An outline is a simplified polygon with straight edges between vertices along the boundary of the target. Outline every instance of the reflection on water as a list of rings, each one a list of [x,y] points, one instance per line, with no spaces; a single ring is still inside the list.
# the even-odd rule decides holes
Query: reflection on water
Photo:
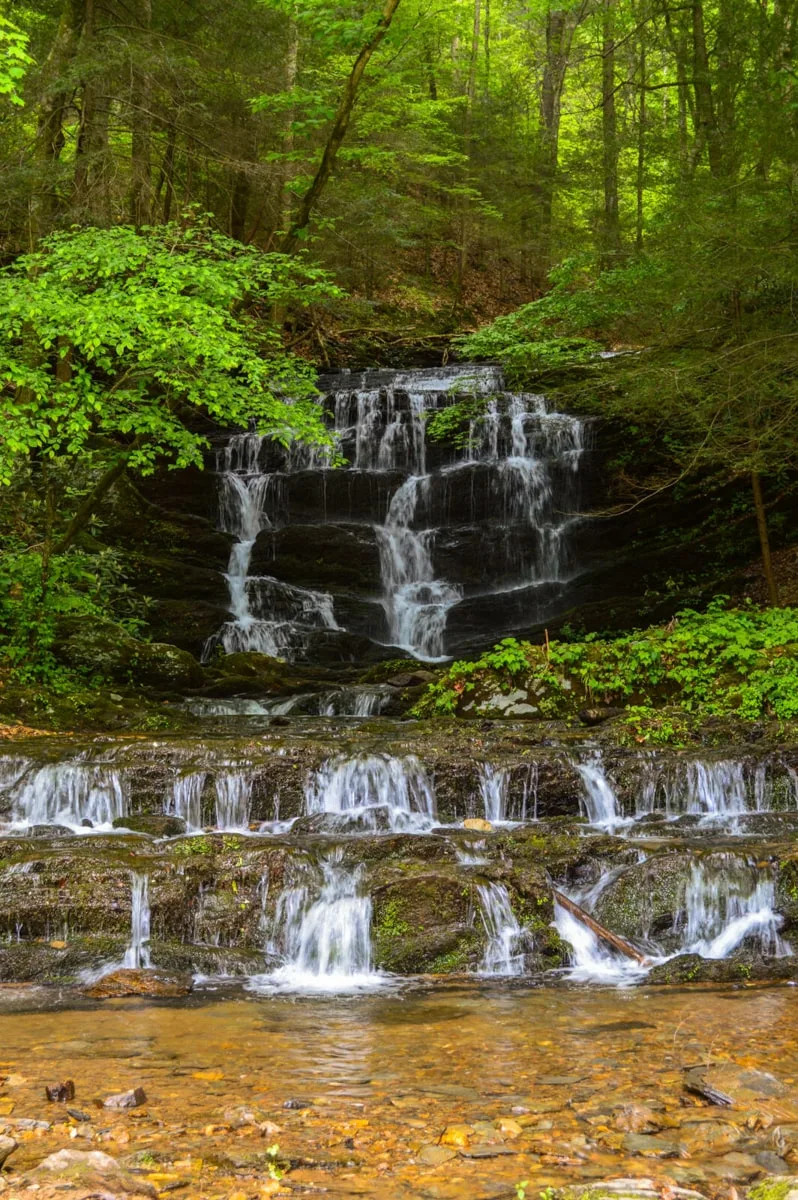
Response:
[[[36,991],[8,993],[9,1003],[26,994],[28,1011],[0,1014],[0,1075],[12,1076],[0,1093],[13,1101],[13,1117],[73,1121],[43,1101],[43,1083],[73,1077],[81,1109],[111,1093],[142,1085],[149,1096],[145,1115],[105,1113],[79,1132],[95,1137],[91,1144],[121,1158],[145,1149],[158,1170],[190,1184],[202,1172],[202,1196],[223,1197],[257,1175],[264,1134],[240,1110],[279,1127],[267,1135],[298,1165],[289,1176],[293,1187],[323,1186],[338,1195],[378,1195],[385,1198],[497,1196],[524,1177],[543,1187],[576,1180],[641,1175],[708,1187],[719,1178],[743,1178],[759,1169],[752,1155],[775,1149],[766,1119],[752,1134],[754,1111],[735,1111],[736,1133],[707,1137],[707,1122],[728,1121],[728,1111],[703,1107],[685,1092],[683,1068],[728,1059],[777,1074],[795,1093],[779,1100],[778,1122],[798,1124],[798,1042],[795,1032],[797,994],[789,988],[740,990],[539,990],[462,984],[394,996],[364,995],[345,998],[198,996],[181,1007],[115,1001],[104,1007],[35,1011]],[[668,1156],[644,1158],[617,1124],[617,1112],[631,1102],[654,1108]],[[24,1133],[13,1166],[22,1170],[70,1141],[66,1124],[36,1138]],[[439,1154],[441,1134],[450,1125],[468,1125],[467,1144]],[[776,1147],[794,1172],[789,1143]]]

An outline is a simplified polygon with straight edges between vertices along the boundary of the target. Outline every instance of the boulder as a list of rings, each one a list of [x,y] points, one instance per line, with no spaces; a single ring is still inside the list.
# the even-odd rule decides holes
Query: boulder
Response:
[[[131,655],[130,669],[133,682],[159,690],[180,692],[201,686],[204,676],[200,664],[188,651],[166,643],[147,643],[137,642]]]
[[[188,995],[194,987],[191,975],[180,973],[172,974],[154,969],[136,969],[120,968],[104,976],[84,989],[84,994],[95,999],[104,999],[131,996],[144,996],[156,998],[174,998]]]
[[[68,1185],[84,1190],[84,1195],[100,1195],[106,1200],[113,1200],[117,1197],[139,1196],[155,1198],[158,1193],[153,1185],[124,1171],[117,1161],[101,1151],[82,1151],[66,1148],[48,1156],[32,1171],[25,1176],[22,1182],[28,1186],[22,1195],[37,1195],[45,1197],[56,1193],[55,1188],[60,1192]]]
[[[55,643],[55,651],[61,662],[77,670],[121,682],[130,682],[164,691],[180,691],[200,686],[204,677],[199,663],[188,651],[166,643],[146,643],[131,637],[123,627],[114,622],[93,617],[70,617],[60,623]]]
[[[18,1148],[18,1144],[13,1138],[6,1136],[0,1136],[0,1170],[6,1161],[14,1151]]]
[[[146,834],[158,838],[172,837],[181,835],[186,833],[187,827],[185,820],[172,814],[137,814],[114,819],[113,828],[128,830],[132,832]]]

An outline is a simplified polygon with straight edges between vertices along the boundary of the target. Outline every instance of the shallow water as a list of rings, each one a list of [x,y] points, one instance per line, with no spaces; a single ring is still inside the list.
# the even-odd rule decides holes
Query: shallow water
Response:
[[[390,994],[331,998],[252,997],[236,993],[198,994],[181,1006],[139,1001],[106,1002],[102,1007],[52,1007],[54,992],[0,990],[0,1113],[11,1116],[65,1122],[39,1134],[14,1132],[22,1144],[12,1164],[20,1172],[63,1145],[103,1149],[121,1159],[138,1154],[138,1168],[161,1187],[185,1182],[178,1194],[207,1197],[261,1195],[264,1150],[275,1141],[293,1165],[288,1176],[295,1194],[323,1188],[330,1194],[428,1198],[508,1196],[513,1183],[528,1178],[535,1189],[581,1180],[635,1175],[713,1188],[722,1180],[744,1181],[762,1170],[753,1155],[779,1148],[790,1164],[792,1151],[774,1140],[774,1129],[798,1122],[798,995],[792,988],[584,990],[453,984]],[[790,1089],[786,1099],[755,1101],[734,1110],[707,1107],[684,1091],[684,1067],[727,1061],[774,1072]],[[617,1111],[630,1102],[652,1105],[677,1157],[646,1158],[627,1144],[616,1125]],[[74,1108],[92,1117],[82,1126],[44,1098],[44,1086],[66,1077],[75,1080]],[[147,1092],[147,1107],[120,1114],[94,1108],[94,1099],[137,1086]],[[242,1105],[273,1125],[262,1132],[233,1111]],[[473,1132],[445,1137],[468,1145],[439,1147],[445,1128],[465,1124]],[[50,1010],[36,1009],[44,995]]]

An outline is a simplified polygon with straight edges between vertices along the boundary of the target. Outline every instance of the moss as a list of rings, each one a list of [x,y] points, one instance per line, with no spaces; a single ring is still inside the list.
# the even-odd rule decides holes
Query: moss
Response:
[[[784,1200],[798,1186],[795,1177],[769,1177],[755,1184],[748,1190],[748,1200]]]

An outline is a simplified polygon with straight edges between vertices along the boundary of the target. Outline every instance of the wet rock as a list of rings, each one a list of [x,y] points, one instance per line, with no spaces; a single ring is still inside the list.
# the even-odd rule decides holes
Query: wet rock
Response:
[[[623,1200],[659,1200],[663,1192],[663,1183],[646,1178],[616,1178],[586,1185],[581,1183],[559,1189],[557,1193],[558,1200]],[[705,1200],[701,1193],[686,1188],[668,1185],[667,1192],[680,1200]]]
[[[678,1157],[681,1149],[679,1143],[667,1138],[646,1134],[628,1133],[623,1140],[623,1148],[629,1153],[645,1157],[660,1158]]]
[[[676,934],[668,936],[682,907],[692,861],[689,853],[678,852],[655,856],[630,866],[607,887],[598,900],[593,915],[602,925],[625,938],[638,938],[656,935],[665,948],[677,949]]]
[[[130,672],[133,682],[154,688],[158,690],[183,692],[199,686],[203,683],[204,675],[201,666],[191,653],[178,647],[165,643],[137,643],[131,657]]]
[[[27,835],[34,838],[64,838],[73,836],[73,832],[69,827],[60,825],[33,825],[28,828]]]
[[[777,1175],[790,1175],[791,1169],[785,1160],[772,1151],[766,1150],[754,1155],[756,1162],[770,1174]]]
[[[586,708],[579,711],[578,716],[579,720],[585,725],[593,727],[622,714],[624,710],[618,707],[606,706],[595,706],[590,708]]]
[[[446,1146],[438,1145],[427,1145],[422,1147],[417,1156],[419,1162],[432,1167],[441,1165],[457,1157],[457,1151]]]
[[[685,1122],[681,1125],[680,1134],[692,1157],[699,1157],[709,1154],[715,1154],[730,1150],[743,1138],[743,1130],[731,1122],[699,1120]]]
[[[428,670],[418,669],[420,670],[409,672],[404,672],[393,676],[386,681],[390,685],[399,689],[404,689],[433,682],[438,678],[434,672]]]
[[[143,996],[159,998],[175,998],[189,994],[193,988],[193,979],[188,974],[171,974],[155,969],[135,969],[121,968],[111,972],[84,989],[84,994],[95,999],[105,999],[129,996]]]
[[[113,827],[150,835],[157,838],[172,837],[185,834],[187,830],[186,822],[182,818],[169,814],[138,814],[118,818],[113,821]]]
[[[715,1103],[743,1106],[762,1099],[782,1099],[790,1094],[789,1089],[773,1075],[751,1068],[741,1067],[733,1063],[723,1063],[716,1066],[696,1069],[687,1074],[684,1086],[691,1091],[696,1091],[708,1098],[714,1094],[718,1098]]]
[[[134,1196],[157,1197],[157,1192],[153,1185],[124,1171],[113,1157],[99,1151],[81,1151],[70,1149],[62,1149],[46,1158],[30,1173],[25,1178],[24,1182],[40,1189],[48,1186],[47,1176],[51,1176],[54,1184],[63,1185],[69,1184],[85,1189],[87,1194],[101,1195],[104,1200],[113,1200],[118,1196]]]
[[[661,1124],[656,1115],[649,1107],[638,1104],[629,1104],[615,1114],[613,1123],[616,1129],[628,1133],[638,1134],[656,1132],[661,1128]]]
[[[446,1127],[443,1132],[440,1139],[440,1145],[458,1148],[463,1148],[468,1146],[471,1138],[475,1132],[472,1126],[465,1124],[454,1124]]]
[[[646,978],[649,984],[668,984],[700,982],[737,983],[753,980],[798,980],[798,957],[790,956],[783,958],[765,958],[742,951],[727,959],[705,959],[696,954],[679,955],[654,967]]]
[[[6,1161],[14,1151],[18,1148],[18,1144],[13,1138],[6,1136],[0,1136],[0,1170]]]
[[[490,832],[494,829],[492,823],[482,818],[469,818],[463,821],[463,828],[469,830],[480,832]]]
[[[312,1107],[312,1101],[295,1098],[290,1098],[283,1103],[283,1108],[287,1110],[295,1110],[299,1111]]]
[[[53,1085],[44,1087],[47,1100],[51,1102],[65,1103],[75,1098],[75,1088],[73,1080],[66,1080]]]
[[[148,1099],[142,1087],[137,1087],[126,1092],[113,1095],[104,1100],[103,1105],[106,1109],[125,1110],[139,1107],[145,1104]]]

